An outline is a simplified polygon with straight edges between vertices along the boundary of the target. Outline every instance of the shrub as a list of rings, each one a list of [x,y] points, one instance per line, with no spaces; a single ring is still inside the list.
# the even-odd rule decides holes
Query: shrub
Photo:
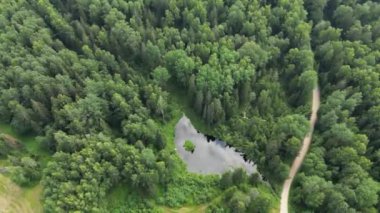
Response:
[[[192,141],[188,140],[186,140],[184,144],[184,147],[186,151],[191,152],[193,153],[195,149],[196,146],[194,145]]]

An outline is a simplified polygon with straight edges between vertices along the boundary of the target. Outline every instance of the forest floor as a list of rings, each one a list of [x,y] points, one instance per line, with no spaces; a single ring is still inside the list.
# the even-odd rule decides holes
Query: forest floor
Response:
[[[304,159],[311,143],[311,140],[317,118],[317,114],[320,104],[320,93],[319,88],[315,88],[313,91],[312,102],[312,113],[310,119],[310,129],[308,133],[305,137],[303,141],[302,146],[298,154],[294,160],[289,173],[288,177],[285,181],[283,187],[281,195],[281,207],[280,212],[283,213],[287,213],[288,211],[288,201],[290,188],[294,178]]]

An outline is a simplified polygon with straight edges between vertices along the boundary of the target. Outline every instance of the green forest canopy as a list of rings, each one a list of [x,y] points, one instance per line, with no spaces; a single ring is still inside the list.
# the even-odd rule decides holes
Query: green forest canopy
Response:
[[[21,135],[39,135],[37,142],[44,152],[20,154],[0,138],[0,157],[13,165],[12,179],[22,186],[42,182],[44,190],[42,203],[46,212],[103,212],[112,209],[116,211],[159,211],[159,206],[175,207],[206,204],[208,212],[267,212],[276,207],[276,196],[307,131],[311,91],[318,84],[321,89],[322,103],[311,149],[292,188],[291,206],[297,211],[334,212],[375,212],[380,210],[379,193],[380,187],[380,5],[377,1],[355,0],[263,0],[77,0],[20,0],[16,1],[0,0],[0,119],[9,124]],[[270,186],[261,182],[257,175],[247,176],[241,169],[220,176],[202,176],[187,173],[175,152],[172,144],[174,125],[182,108],[189,109],[199,126],[205,126],[208,131],[245,154],[248,159],[254,161]],[[106,202],[107,197],[120,187],[131,196],[116,196],[121,202]]]

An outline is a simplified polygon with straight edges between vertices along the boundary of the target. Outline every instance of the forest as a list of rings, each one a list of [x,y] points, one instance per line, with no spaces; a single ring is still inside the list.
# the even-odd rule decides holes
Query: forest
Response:
[[[220,213],[254,213],[279,212],[279,199],[282,185],[309,129],[312,89],[319,87],[321,95],[321,104],[311,146],[291,188],[289,202],[289,212],[362,213],[380,212],[380,3],[375,0],[97,0],[0,0],[0,213],[6,199],[1,179],[6,178],[22,190],[41,189],[39,201],[31,203],[31,212],[132,212],[197,212]],[[256,165],[260,174],[248,174],[241,168],[219,175],[201,175],[188,172],[174,148],[174,127],[184,112],[199,130],[227,142]]]

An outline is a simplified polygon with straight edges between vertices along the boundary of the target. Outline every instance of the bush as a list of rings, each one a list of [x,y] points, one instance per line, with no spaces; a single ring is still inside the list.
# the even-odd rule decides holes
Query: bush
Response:
[[[164,205],[172,207],[179,207],[185,205],[198,205],[202,203],[206,203],[216,196],[220,192],[218,191],[219,177],[217,176],[200,176],[192,174],[182,174],[184,175],[175,178],[168,186],[166,190],[163,195],[163,198],[157,199],[157,201],[160,205]]]
[[[195,149],[196,146],[194,145],[192,141],[188,140],[186,140],[184,144],[184,147],[186,151],[191,152],[193,153]]]
[[[0,138],[0,158],[5,157],[9,154],[10,150],[10,148],[4,140]]]
[[[12,172],[11,179],[16,183],[22,186],[29,185],[31,182],[39,180],[41,176],[40,171],[40,167],[38,163],[33,159],[29,157],[24,157],[20,159],[22,160],[14,160],[14,162],[13,162],[15,166],[14,170]]]

